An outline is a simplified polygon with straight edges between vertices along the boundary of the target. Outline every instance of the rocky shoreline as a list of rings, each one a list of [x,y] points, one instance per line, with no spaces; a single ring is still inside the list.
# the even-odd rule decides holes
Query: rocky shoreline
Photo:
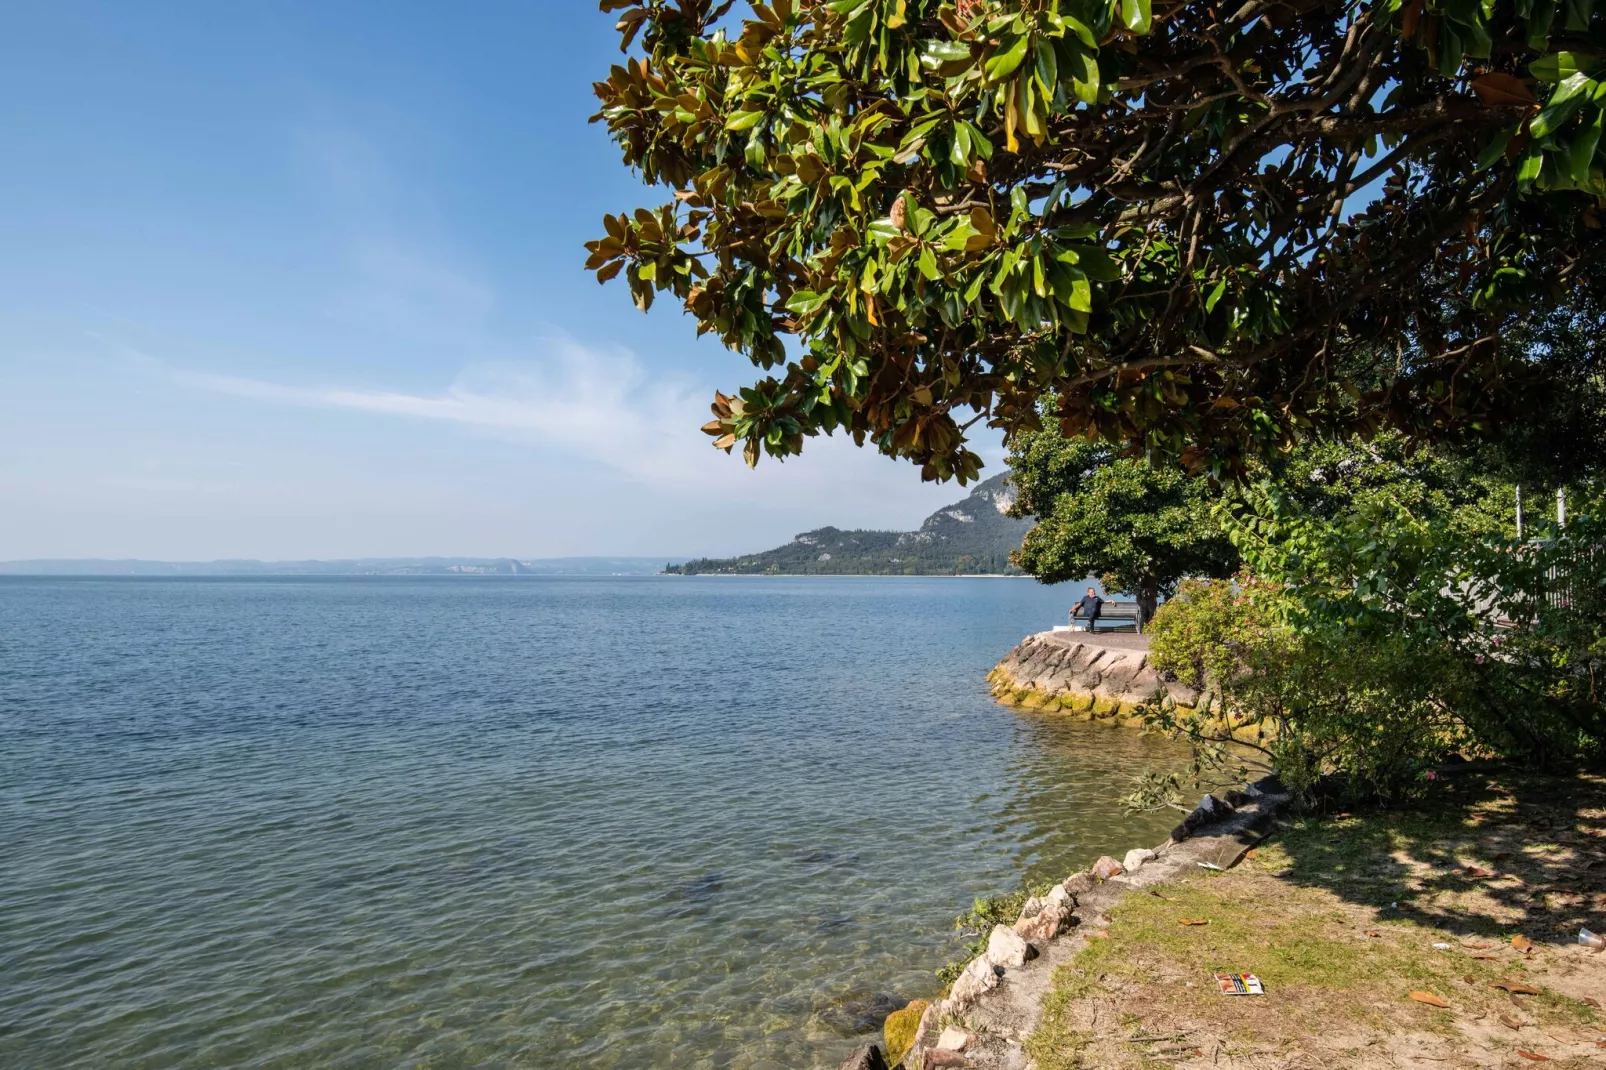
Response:
[[[1121,859],[1105,857],[1028,901],[1013,926],[997,925],[989,935],[986,951],[969,962],[941,999],[915,1001],[888,1018],[884,1029],[887,1051],[877,1044],[863,1045],[838,1070],[931,1070],[938,1067],[974,1067],[983,1070],[1025,1070],[1030,1065],[1023,1043],[1036,1027],[1054,970],[1107,928],[1106,913],[1129,891],[1167,881],[1197,867],[1228,870],[1267,832],[1271,819],[1290,799],[1273,776],[1222,796],[1206,795],[1159,847],[1134,847]],[[1152,667],[1144,635],[1052,631],[1028,636],[988,674],[992,692],[1001,703],[1025,709],[1120,724],[1141,722],[1143,708],[1165,703],[1185,713],[1214,707],[1213,698]]]
[[[981,1070],[1026,1070],[1030,1063],[1023,1044],[1037,1026],[1055,968],[1070,961],[1089,940],[1102,937],[1109,923],[1106,914],[1129,892],[1171,880],[1196,868],[1229,869],[1268,833],[1272,818],[1291,798],[1273,776],[1239,790],[1205,797],[1164,843],[1155,848],[1134,848],[1121,860],[1103,856],[1088,870],[1072,874],[1042,897],[1029,899],[1013,926],[997,925],[989,936],[987,950],[969,963],[942,999],[916,1002],[890,1017],[885,1031],[890,1051],[874,1043],[860,1048],[841,1064],[838,1070],[932,1070],[939,1067],[972,1067]]]

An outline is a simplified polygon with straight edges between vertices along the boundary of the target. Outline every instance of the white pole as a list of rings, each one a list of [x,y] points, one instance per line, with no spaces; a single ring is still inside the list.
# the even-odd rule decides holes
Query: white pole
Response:
[[[1524,522],[1522,500],[1522,495],[1520,485],[1516,486],[1516,519],[1517,537],[1520,543],[1524,536]]]
[[[1566,522],[1566,507],[1565,490],[1560,488],[1557,490],[1557,519],[1558,527],[1564,527]]]

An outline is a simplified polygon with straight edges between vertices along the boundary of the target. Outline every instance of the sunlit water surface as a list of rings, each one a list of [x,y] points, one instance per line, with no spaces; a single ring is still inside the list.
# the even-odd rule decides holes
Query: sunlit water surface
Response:
[[[805,1067],[835,1063],[890,1005],[934,992],[933,970],[957,952],[951,919],[975,896],[1066,873],[1099,855],[1164,838],[1165,817],[1126,818],[1115,800],[1138,772],[1180,760],[1176,747],[1132,731],[1017,714],[990,701],[983,675],[1021,636],[1061,618],[1068,594],[1023,581],[880,579],[661,579],[0,580],[0,1067]]]

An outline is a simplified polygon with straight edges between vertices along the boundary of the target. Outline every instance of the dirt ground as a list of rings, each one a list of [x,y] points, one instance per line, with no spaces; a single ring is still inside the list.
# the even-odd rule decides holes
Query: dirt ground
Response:
[[[1039,1070],[1097,1067],[1362,1068],[1606,1067],[1606,956],[1576,943],[1581,926],[1606,934],[1606,778],[1463,774],[1435,781],[1430,802],[1417,810],[1291,817],[1237,868],[1130,894],[1108,918],[1083,920],[1105,933],[1058,972],[1039,1028],[1026,1045]],[[1254,973],[1264,984],[1264,996],[1223,996],[1215,973]]]

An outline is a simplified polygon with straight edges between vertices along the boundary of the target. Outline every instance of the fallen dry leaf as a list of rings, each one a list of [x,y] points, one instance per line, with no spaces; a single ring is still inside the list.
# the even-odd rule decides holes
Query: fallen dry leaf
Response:
[[[1531,940],[1520,934],[1511,938],[1511,946],[1518,951],[1524,954],[1529,953],[1533,946]]]
[[[1366,930],[1365,935],[1372,938],[1381,938],[1382,934],[1379,930],[1373,929]]]
[[[1440,996],[1424,991],[1413,991],[1409,993],[1409,998],[1417,1002],[1441,1008],[1447,1008],[1451,1005]]]
[[[1585,1005],[1598,1009],[1602,1007],[1599,1001],[1591,997],[1585,997],[1580,1001]]]
[[[1540,995],[1540,990],[1516,981],[1508,980],[1503,980],[1490,984],[1492,988],[1503,989],[1513,995]]]
[[[1537,1053],[1525,1050],[1518,1049],[1517,1054],[1522,1057],[1531,1061],[1550,1061],[1550,1057]]]
[[[1491,870],[1476,866],[1469,866],[1463,872],[1466,877],[1474,879],[1484,879],[1496,876],[1495,872]]]
[[[1520,1030],[1524,1024],[1519,1020],[1507,1015],[1502,1014],[1498,1016],[1498,1020],[1507,1027],[1513,1030]]]
[[[1209,924],[1209,921],[1205,919],[1185,919],[1179,919],[1179,925],[1186,926],[1204,926]]]
[[[1491,961],[1498,961],[1496,956],[1484,954],[1470,956],[1473,960]]]

